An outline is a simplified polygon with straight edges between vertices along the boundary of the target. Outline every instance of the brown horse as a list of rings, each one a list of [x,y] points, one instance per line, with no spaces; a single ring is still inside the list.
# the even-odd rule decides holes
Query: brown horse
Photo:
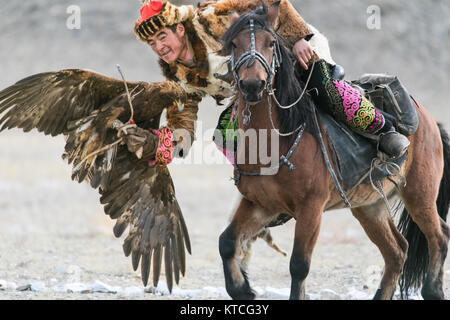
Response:
[[[219,238],[219,249],[223,264],[227,292],[233,299],[253,299],[255,295],[240,262],[242,243],[251,238],[282,214],[287,214],[296,219],[293,251],[290,260],[291,288],[290,299],[305,299],[305,280],[309,272],[312,254],[320,229],[322,212],[345,207],[342,199],[336,190],[317,139],[319,131],[314,129],[314,117],[312,100],[307,94],[291,108],[272,110],[277,106],[266,90],[268,84],[273,86],[277,98],[281,105],[292,104],[302,91],[300,83],[295,76],[292,55],[281,43],[273,28],[277,23],[279,7],[275,4],[237,17],[225,34],[223,53],[232,56],[234,76],[239,92],[237,113],[239,117],[239,127],[244,133],[250,130],[267,130],[267,140],[256,142],[259,148],[263,142],[274,151],[273,134],[287,133],[279,138],[278,153],[289,158],[274,174],[260,174],[267,165],[259,157],[251,164],[251,154],[255,145],[240,143],[237,150],[236,162],[235,175],[237,186],[243,197],[229,225]],[[443,129],[431,116],[424,107],[416,103],[419,125],[415,134],[409,137],[410,143],[407,157],[400,171],[408,183],[397,187],[385,178],[380,182],[390,203],[400,199],[404,206],[398,229],[382,197],[368,184],[361,184],[347,195],[353,214],[360,223],[371,241],[379,248],[385,263],[385,270],[374,299],[392,299],[399,281],[402,295],[407,297],[409,289],[422,287],[421,292],[424,299],[445,299],[443,288],[443,267],[446,256],[450,230],[445,221],[449,207],[450,179],[450,152],[449,137]],[[296,148],[291,147],[297,142]]]

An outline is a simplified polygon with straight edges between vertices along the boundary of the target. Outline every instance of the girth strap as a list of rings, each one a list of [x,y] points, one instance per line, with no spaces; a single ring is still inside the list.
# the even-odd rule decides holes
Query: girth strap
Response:
[[[286,154],[280,157],[280,161],[278,165],[271,168],[269,168],[267,172],[272,171],[274,175],[284,164],[288,167],[289,171],[294,171],[295,167],[289,160],[293,153],[297,147],[302,137],[305,127],[305,122],[301,127],[293,144],[289,150]],[[242,171],[239,167],[237,163],[237,150],[234,155],[234,167],[237,172],[236,177],[232,179],[234,179],[235,185],[239,184],[241,176],[262,176],[261,172],[248,172]]]
[[[326,165],[335,185],[337,190],[339,194],[346,206],[350,208],[352,206],[351,205],[346,196],[342,188],[330,162],[324,143],[320,128],[317,117],[317,112],[315,108],[314,109],[314,120],[315,128],[316,128],[319,140],[319,143]]]

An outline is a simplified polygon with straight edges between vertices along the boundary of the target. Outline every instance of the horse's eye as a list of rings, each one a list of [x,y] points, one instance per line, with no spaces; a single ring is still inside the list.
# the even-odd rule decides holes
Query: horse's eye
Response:
[[[234,48],[236,48],[237,47],[235,43],[233,42],[231,42],[231,46]]]
[[[275,40],[270,43],[270,47],[273,48],[275,46],[276,42]]]

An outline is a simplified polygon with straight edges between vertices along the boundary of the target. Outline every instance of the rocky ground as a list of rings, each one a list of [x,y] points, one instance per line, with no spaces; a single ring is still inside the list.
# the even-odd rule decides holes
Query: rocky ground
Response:
[[[170,165],[178,198],[190,232],[193,254],[187,258],[187,274],[169,297],[163,280],[158,288],[142,287],[139,272],[133,272],[129,258],[125,258],[121,250],[122,239],[116,239],[112,234],[113,223],[104,214],[97,193],[84,184],[78,184],[70,180],[70,169],[61,159],[64,143],[63,137],[49,138],[34,132],[26,134],[17,130],[0,133],[0,299],[227,299],[218,249],[218,237],[226,225],[238,198],[237,192],[230,178],[232,173],[231,166],[204,161],[199,165],[174,163]],[[398,75],[414,95],[449,129],[450,115],[447,111],[450,63],[449,52],[450,1],[393,0],[361,1],[323,1],[303,0],[293,2],[305,18],[328,36],[335,60],[346,68],[348,78],[352,79],[365,72],[387,72]],[[109,76],[118,77],[115,66],[119,62],[129,80],[162,81],[151,50],[135,39],[132,29],[140,1],[38,0],[23,2],[0,0],[0,90],[32,73],[69,68],[88,68]],[[358,223],[347,210],[324,213],[322,227],[308,279],[307,292],[311,299],[369,299],[375,292],[384,265],[379,251],[367,238]],[[288,297],[290,283],[289,260],[258,241],[249,271],[250,280],[261,299],[284,299]],[[206,99],[200,106],[199,140],[194,147],[201,152],[210,144],[210,131],[220,111],[211,99]],[[293,237],[293,221],[272,230],[277,243],[287,252],[291,252]],[[68,5],[78,5],[81,10],[81,29],[67,29]],[[367,29],[367,7],[377,5],[381,10],[381,29]],[[450,298],[450,262],[447,258],[445,291]]]
[[[177,194],[190,233],[193,255],[187,256],[187,275],[169,297],[163,280],[155,291],[148,285],[146,293],[140,279],[140,273],[132,271],[130,259],[124,256],[121,247],[122,239],[116,239],[112,234],[113,222],[104,214],[96,192],[87,185],[69,181],[70,169],[59,157],[65,141],[61,138],[50,139],[37,133],[24,134],[17,130],[1,133],[0,147],[0,193],[0,299],[229,299],[224,290],[224,283],[221,263],[218,251],[218,237],[226,225],[239,196],[231,180],[231,166],[214,164],[207,166],[170,164],[170,169],[173,176]],[[383,267],[382,258],[377,248],[368,240],[359,224],[347,210],[324,212],[322,229],[313,259],[307,286],[307,292],[311,299],[368,299],[375,293]],[[261,299],[284,299],[288,297],[290,284],[289,257],[284,257],[259,240],[255,244],[249,272],[250,279]],[[273,236],[282,249],[289,253],[292,248],[294,222],[290,221],[285,225],[272,229]],[[445,291],[450,295],[450,264],[447,258]]]

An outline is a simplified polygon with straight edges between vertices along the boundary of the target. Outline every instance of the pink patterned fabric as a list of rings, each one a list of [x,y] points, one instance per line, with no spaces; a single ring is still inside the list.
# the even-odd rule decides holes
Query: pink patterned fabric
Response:
[[[385,123],[384,117],[375,107],[375,119],[372,123],[366,130],[366,132],[371,133],[375,133],[379,131],[384,125]]]
[[[344,109],[346,116],[347,122],[351,121],[355,116],[360,106],[361,98],[359,91],[353,88],[347,83],[344,81],[333,81],[333,83],[336,87],[342,99]]]
[[[234,166],[235,166],[234,159],[235,161],[235,151],[224,149],[226,148],[221,148],[220,146],[216,145],[216,146],[220,152],[221,151],[230,163]]]
[[[168,165],[172,160],[172,154],[174,150],[173,137],[172,131],[166,127],[163,127],[157,130],[153,128],[152,132],[157,135],[158,135],[159,139],[158,147],[155,156],[155,160],[149,162],[152,166],[157,163]]]

